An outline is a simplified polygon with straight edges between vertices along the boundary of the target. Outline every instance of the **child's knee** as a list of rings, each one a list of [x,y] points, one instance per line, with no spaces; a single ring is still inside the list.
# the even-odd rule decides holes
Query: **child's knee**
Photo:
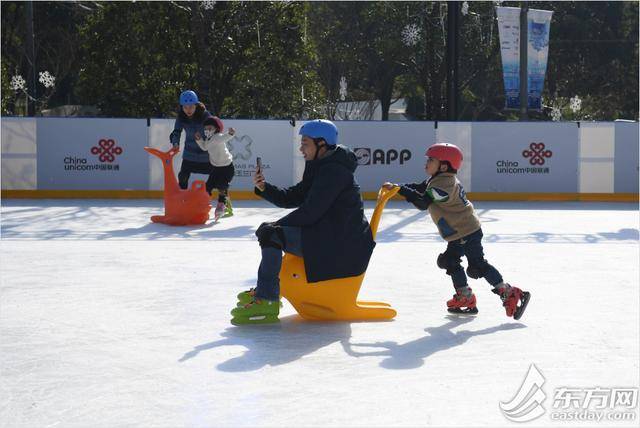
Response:
[[[470,260],[466,271],[468,276],[474,279],[484,278],[491,266],[484,258],[479,260]]]
[[[439,254],[437,261],[437,266],[442,269],[446,271],[448,275],[459,269],[461,269],[461,258],[446,252]]]

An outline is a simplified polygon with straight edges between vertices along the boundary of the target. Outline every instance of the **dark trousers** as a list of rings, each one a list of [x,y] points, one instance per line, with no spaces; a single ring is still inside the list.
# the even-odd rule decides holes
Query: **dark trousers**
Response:
[[[233,164],[223,167],[215,167],[208,162],[196,162],[183,159],[178,177],[179,187],[187,190],[191,173],[205,174],[209,176],[206,182],[206,190],[210,195],[215,187],[225,194],[233,177],[235,172]],[[222,201],[224,203],[224,197]]]
[[[233,163],[229,165],[220,167],[212,166],[212,171],[207,182],[207,187],[211,186],[211,189],[218,189],[219,192],[217,201],[225,203],[228,189],[235,174],[235,169]]]
[[[266,300],[275,301],[279,301],[280,291],[279,273],[281,268],[283,255],[281,250],[273,247],[262,247],[262,257],[258,271],[257,287],[255,291],[256,297]],[[302,246],[301,229],[297,227],[282,226],[285,239],[284,245],[275,233],[272,235],[271,240],[276,244],[283,247],[284,251],[298,256],[302,258]]]
[[[473,278],[477,279],[482,277],[493,286],[503,282],[503,278],[497,269],[488,263],[484,258],[482,242],[483,233],[481,229],[458,240],[448,242],[447,248],[445,252],[438,257],[438,266],[447,270],[447,274],[451,276],[453,284],[455,288],[461,288],[467,286],[467,277],[464,270],[461,265],[461,260],[462,256],[466,256],[468,263],[467,273]]]

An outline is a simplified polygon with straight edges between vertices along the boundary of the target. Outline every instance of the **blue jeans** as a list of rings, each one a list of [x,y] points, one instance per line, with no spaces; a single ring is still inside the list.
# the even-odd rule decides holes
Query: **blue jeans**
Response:
[[[468,265],[467,272],[473,279],[483,278],[493,286],[503,282],[503,278],[497,269],[488,263],[484,258],[482,243],[483,234],[481,228],[477,231],[457,240],[449,242],[446,251],[438,257],[438,266],[447,270],[447,274],[451,276],[453,284],[456,289],[467,286],[467,277],[460,263],[463,255],[467,257]]]
[[[283,255],[281,250],[271,247],[264,247],[262,250],[262,257],[258,271],[257,286],[255,292],[257,298],[266,300],[275,301],[279,301],[280,289],[279,274],[281,267]],[[282,227],[286,243],[282,243],[275,232],[271,238],[272,242],[283,247],[284,251],[300,257],[302,256],[301,228],[297,227],[284,226]]]

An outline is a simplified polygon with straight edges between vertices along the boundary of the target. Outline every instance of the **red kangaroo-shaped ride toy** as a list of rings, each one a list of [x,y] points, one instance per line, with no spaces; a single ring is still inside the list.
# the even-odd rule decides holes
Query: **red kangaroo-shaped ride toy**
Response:
[[[211,208],[210,197],[205,188],[205,182],[201,180],[197,180],[193,182],[190,189],[184,190],[179,187],[173,168],[173,158],[179,151],[179,149],[173,148],[166,152],[161,151],[150,147],[144,147],[145,151],[160,158],[162,162],[164,171],[164,197],[165,215],[161,216],[152,216],[151,221],[155,223],[162,223],[174,226],[191,225],[197,225],[204,224],[209,218],[209,212]]]

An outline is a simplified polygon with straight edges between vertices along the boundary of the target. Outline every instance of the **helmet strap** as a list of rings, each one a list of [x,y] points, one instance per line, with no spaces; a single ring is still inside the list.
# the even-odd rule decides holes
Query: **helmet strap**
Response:
[[[320,141],[324,141],[324,139],[320,138],[313,138],[314,143],[316,148],[316,152],[313,160],[317,160],[321,148],[323,147],[327,148],[326,143],[323,145],[322,146],[320,145],[319,144]]]

